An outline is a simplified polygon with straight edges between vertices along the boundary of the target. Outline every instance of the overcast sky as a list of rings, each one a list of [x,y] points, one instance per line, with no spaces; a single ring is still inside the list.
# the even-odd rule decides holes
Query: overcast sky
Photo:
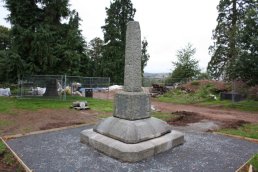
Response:
[[[211,36],[212,38],[212,31],[216,25],[217,12],[216,7],[220,0],[132,0],[132,2],[137,11],[134,19],[140,22],[142,38],[146,38],[149,44],[148,49],[150,56],[145,72],[160,73],[173,71],[172,61],[176,60],[176,51],[183,48],[190,42],[196,50],[195,58],[199,60],[200,67],[204,72],[210,59],[210,55],[208,53],[208,48],[212,43]],[[96,37],[104,38],[101,28],[105,23],[104,22],[106,15],[105,7],[109,7],[110,3],[110,0],[70,0],[71,8],[79,12],[79,14],[82,20],[81,25],[81,29],[87,42]],[[0,0],[0,24],[9,27],[11,26],[4,19],[9,12],[3,8],[3,2]]]

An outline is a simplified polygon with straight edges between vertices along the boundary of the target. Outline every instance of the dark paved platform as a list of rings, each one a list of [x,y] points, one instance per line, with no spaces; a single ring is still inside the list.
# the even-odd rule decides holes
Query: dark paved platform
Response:
[[[86,128],[90,128],[93,126],[83,127],[35,135],[26,136],[7,141],[9,145],[34,172],[54,172],[58,171],[63,172],[100,172],[128,172],[126,171],[134,172],[190,172],[188,171],[197,172],[204,171],[213,172],[231,172],[237,169],[250,158],[253,154],[258,152],[258,144],[219,135],[206,133],[185,132],[185,139],[186,141],[184,145],[175,148],[164,153],[159,154],[153,157],[138,163],[123,163],[106,156],[98,152],[92,148],[80,143],[80,132]]]

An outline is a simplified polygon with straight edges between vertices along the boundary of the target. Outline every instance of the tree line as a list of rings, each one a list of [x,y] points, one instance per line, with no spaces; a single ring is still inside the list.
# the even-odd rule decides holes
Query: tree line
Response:
[[[16,82],[18,78],[21,78],[28,75],[54,75],[63,74],[76,76],[99,77],[110,77],[112,83],[123,84],[125,49],[125,42],[126,26],[129,21],[133,21],[136,10],[133,6],[131,0],[114,0],[110,2],[110,7],[106,9],[106,15],[105,24],[102,28],[104,36],[104,41],[100,38],[95,38],[87,43],[82,34],[79,28],[81,20],[77,11],[69,9],[69,0],[58,0],[54,1],[48,0],[26,0],[22,1],[10,0],[5,0],[5,7],[11,12],[7,19],[12,24],[10,29],[0,25],[0,82]],[[147,49],[148,45],[147,40],[142,40],[142,67],[146,66],[149,56]]]
[[[218,11],[217,26],[213,32],[213,36],[214,44],[210,47],[211,59],[208,65],[208,72],[215,78],[222,78],[226,80],[241,80],[245,82],[250,85],[258,84],[258,0],[220,0],[219,4],[217,7]]]
[[[258,0],[220,0],[220,1],[217,7],[218,13],[217,24],[212,37],[214,44],[209,48],[211,59],[208,65],[206,73],[201,73],[198,65],[198,61],[194,59],[195,49],[190,44],[177,52],[177,61],[173,62],[175,68],[166,82],[174,84],[172,83],[184,82],[190,79],[219,79],[227,81],[238,80],[244,81],[246,83],[251,86],[258,84]]]

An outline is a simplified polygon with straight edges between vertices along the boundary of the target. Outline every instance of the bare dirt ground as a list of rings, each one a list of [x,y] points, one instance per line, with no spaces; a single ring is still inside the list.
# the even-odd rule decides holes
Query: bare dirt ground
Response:
[[[94,123],[98,120],[97,116],[98,112],[90,110],[84,110],[80,111],[72,109],[41,109],[43,110],[33,111],[29,111],[21,110],[13,115],[7,114],[1,114],[0,117],[0,121],[7,121],[5,120],[11,121],[11,124],[6,126],[2,126],[2,128],[0,128],[1,134],[1,136],[9,135],[14,134],[20,134],[27,133],[32,131],[36,131],[49,129],[62,127],[81,124],[87,124]]]
[[[243,121],[251,123],[258,123],[258,113],[250,112],[237,111],[237,110],[222,109],[221,107],[207,107],[195,105],[182,105],[169,103],[159,102],[154,100],[153,99],[152,104],[157,109],[163,112],[175,112],[179,111],[194,112],[194,115],[199,116],[200,118],[213,120],[223,122],[230,122]]]
[[[173,120],[169,121],[170,124],[177,126],[185,126],[191,124],[197,124],[204,125],[208,124],[212,122],[216,124],[216,128],[211,125],[211,128],[207,127],[207,130],[220,128],[224,127],[229,128],[235,128],[242,125],[246,123],[258,123],[258,112],[245,112],[236,110],[224,109],[218,106],[212,106],[206,107],[208,106],[192,105],[183,105],[170,103],[160,102],[153,98],[151,102],[155,109],[158,111],[176,114],[180,114],[180,118]],[[108,93],[94,93],[95,98],[109,99],[113,100],[115,95],[116,91],[112,91]],[[147,92],[146,90],[143,91]],[[198,127],[200,126],[195,125]]]
[[[239,126],[245,123],[258,123],[258,113],[245,112],[233,110],[223,109],[220,107],[211,107],[192,105],[183,105],[168,103],[160,102],[155,99],[152,99],[152,104],[156,110],[163,112],[172,113],[180,117],[167,122],[175,127],[180,130],[186,130],[203,131],[207,131],[224,127],[229,127],[234,128]],[[49,129],[62,127],[81,124],[89,124],[97,122],[99,120],[97,116],[101,113],[91,110],[80,111],[72,109],[66,108],[68,109],[44,109],[36,111],[32,111],[20,110],[16,112],[12,115],[8,114],[0,114],[0,121],[8,121],[9,125],[2,125],[0,128],[0,136],[4,136],[16,134],[24,134],[29,132]],[[114,96],[117,91],[112,91],[108,93],[99,93],[101,92],[94,93],[94,98],[107,99],[113,100]],[[14,165],[7,168],[6,164],[1,164],[2,160],[0,155],[0,171],[3,169],[11,169],[8,171],[12,171],[17,167]]]
[[[36,111],[32,111],[20,110],[12,115],[8,114],[0,114],[0,121],[9,121],[9,125],[1,125],[0,130],[0,135],[3,136],[15,134],[20,134],[27,133],[33,131],[37,131],[68,126],[82,124],[88,124],[97,122],[99,120],[97,116],[98,116],[100,112],[89,110],[80,111],[72,109],[66,108],[68,109],[44,109]],[[163,112],[172,113],[178,115],[180,114],[180,117],[175,120],[167,121],[171,124],[175,126],[188,126],[192,124],[208,125],[211,121],[212,122],[220,127],[229,127],[233,128],[246,123],[258,123],[258,113],[245,112],[234,110],[223,109],[219,107],[211,107],[192,105],[183,105],[168,103],[160,102],[155,99],[152,99],[152,104],[156,110]],[[114,96],[117,91],[111,91],[108,93],[102,93],[100,92],[94,93],[94,98],[107,99],[113,100]],[[209,126],[204,129],[209,130]],[[196,129],[196,125],[191,125],[194,126]]]

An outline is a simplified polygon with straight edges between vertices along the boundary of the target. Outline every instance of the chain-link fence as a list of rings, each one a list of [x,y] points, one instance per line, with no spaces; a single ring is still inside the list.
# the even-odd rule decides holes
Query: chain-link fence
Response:
[[[154,84],[156,84],[164,86],[173,86],[181,84],[184,84],[188,82],[192,81],[192,79],[186,78],[169,78],[169,79],[165,77],[160,78],[152,77],[143,77],[142,82],[143,87],[150,87]]]
[[[104,77],[86,77],[76,76],[56,75],[36,75],[32,76],[25,77],[21,80],[18,81],[18,87],[17,96],[20,98],[37,98],[66,100],[66,96],[72,96],[76,95],[79,96],[92,97],[94,91],[108,91],[110,83],[110,78]]]
[[[163,78],[157,78],[146,77],[142,78],[142,86],[145,87],[150,87],[154,84],[165,85],[165,79]]]

